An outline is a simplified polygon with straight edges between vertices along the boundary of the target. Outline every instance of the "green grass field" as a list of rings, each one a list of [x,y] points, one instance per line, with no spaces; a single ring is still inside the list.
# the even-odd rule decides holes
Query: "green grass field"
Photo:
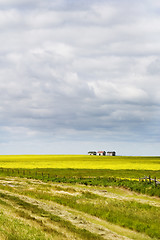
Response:
[[[160,157],[122,157],[118,156],[114,157],[102,156],[72,155],[13,155],[11,156],[0,156],[0,239],[5,240],[66,240],[70,239],[74,240],[102,240],[107,239],[118,240],[131,239],[140,240],[156,240],[160,239],[160,185],[148,180],[138,181],[140,177],[148,176],[155,177],[160,180]]]
[[[63,168],[86,169],[111,169],[115,170],[122,169],[149,170],[160,170],[160,157],[125,157],[117,156],[113,157],[109,156],[99,156],[77,155],[16,155],[4,156],[0,155],[0,167],[5,168],[25,168],[29,169],[38,168]]]

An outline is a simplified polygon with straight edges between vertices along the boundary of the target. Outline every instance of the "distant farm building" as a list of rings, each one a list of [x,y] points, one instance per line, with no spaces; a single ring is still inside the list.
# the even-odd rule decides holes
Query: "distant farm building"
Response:
[[[101,156],[105,156],[106,154],[106,152],[104,151],[99,151],[98,150],[97,155]]]
[[[116,152],[114,151],[110,151],[112,152],[107,152],[107,155],[110,156],[116,156]]]
[[[96,155],[96,151],[90,151],[89,150],[88,155]]]

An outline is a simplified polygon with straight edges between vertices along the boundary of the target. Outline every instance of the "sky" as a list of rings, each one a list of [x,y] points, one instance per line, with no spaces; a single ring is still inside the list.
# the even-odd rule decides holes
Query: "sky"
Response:
[[[0,0],[0,154],[85,154],[89,151],[94,150],[116,151],[117,155],[156,155],[160,155],[160,65],[160,0],[78,0]]]

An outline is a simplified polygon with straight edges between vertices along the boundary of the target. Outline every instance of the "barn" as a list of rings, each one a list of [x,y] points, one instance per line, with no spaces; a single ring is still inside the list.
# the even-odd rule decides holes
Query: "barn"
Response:
[[[109,156],[116,156],[116,152],[114,151],[108,151],[107,154]]]
[[[104,151],[99,151],[98,150],[97,155],[101,156],[105,156],[106,154],[106,152]]]
[[[89,150],[88,155],[96,155],[96,151],[90,151]]]

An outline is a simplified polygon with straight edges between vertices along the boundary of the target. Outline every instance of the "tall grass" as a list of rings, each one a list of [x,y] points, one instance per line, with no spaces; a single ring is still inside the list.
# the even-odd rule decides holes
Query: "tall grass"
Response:
[[[123,187],[136,192],[146,194],[152,196],[156,196],[160,197],[160,185],[156,186],[154,182],[151,183],[144,181],[139,182],[138,179],[139,177],[143,177],[148,174],[148,176],[156,176],[160,177],[160,171],[146,170],[107,170],[76,169],[6,169],[0,168],[0,177],[11,176],[17,176],[29,178],[38,179],[47,182],[47,181],[69,183],[76,184],[76,183],[80,184],[96,186],[112,186]]]
[[[44,215],[51,219],[54,222],[59,223],[62,227],[66,228],[70,231],[74,233],[75,233],[81,237],[81,239],[88,240],[102,240],[104,239],[100,236],[89,231],[88,230],[79,228],[74,225],[69,221],[65,220],[62,218],[56,215],[49,213],[48,211],[41,208],[37,206],[23,200],[16,196],[9,195],[4,193],[0,193],[0,197],[11,200],[13,201],[24,209],[29,210],[33,213],[40,216]],[[30,240],[33,238],[26,238],[27,239],[25,240]],[[37,240],[41,240],[41,238],[37,238],[39,239],[34,239]],[[14,238],[19,240],[21,239],[19,238]],[[21,238],[23,239],[21,240],[25,239],[25,238]],[[31,234],[33,234],[32,231]]]
[[[15,182],[15,185],[10,185],[10,180],[7,184],[4,177],[4,183],[1,187],[2,191],[0,191],[0,204],[6,205],[5,204],[4,198],[9,201],[5,203],[12,202],[19,207],[15,212],[24,218],[34,220],[33,218],[21,210],[31,211],[30,212],[38,216],[44,216],[50,219],[54,223],[58,223],[63,228],[65,228],[81,237],[81,239],[101,239],[100,237],[85,230],[77,227],[67,220],[62,217],[52,214],[49,210],[45,210],[42,206],[38,204],[37,205],[38,201],[48,203],[52,205],[51,202],[66,206],[79,211],[81,213],[87,213],[91,215],[123,227],[131,229],[141,233],[144,233],[153,238],[159,239],[160,233],[159,224],[160,226],[160,208],[158,207],[136,201],[132,201],[127,198],[112,198],[108,195],[101,196],[92,191],[93,188],[88,187],[82,188],[73,187],[74,191],[71,191],[72,185],[66,186],[57,186],[51,183],[41,185],[40,181],[25,180],[21,180],[20,183],[21,184],[25,183],[23,187],[18,183],[18,178]],[[36,199],[37,202],[31,202],[23,196],[27,196],[31,199]],[[91,179],[86,179],[87,181],[96,180],[95,178]],[[114,183],[113,179],[109,180]],[[103,178],[98,180],[104,180]],[[88,188],[88,191],[84,190]],[[68,194],[64,194],[67,192]],[[22,199],[21,195],[23,195]],[[8,192],[7,194],[6,189]]]
[[[146,233],[148,236],[153,237],[160,238],[160,209],[156,207],[145,204],[140,203],[133,201],[128,201],[115,199],[105,198],[99,196],[95,194],[89,192],[85,192],[80,196],[51,196],[50,194],[39,192],[35,193],[31,192],[30,194],[35,197],[41,199],[49,200],[69,207],[92,215],[108,221],[112,223],[117,224],[123,227],[126,227],[130,229],[135,230],[142,233]]]
[[[25,223],[17,219],[15,219],[10,216],[8,216],[1,211],[0,216],[0,234],[6,238],[4,239],[11,240],[47,240],[47,239],[44,233],[39,229],[34,228],[27,224],[23,224]]]
[[[82,169],[62,168],[36,168],[32,169],[26,168],[1,168],[0,166],[0,176],[14,176],[29,177],[36,178],[34,177],[40,178],[45,177],[43,178],[48,178],[61,177],[59,178],[66,177],[73,177],[77,178],[92,177],[105,177],[122,178],[137,179],[140,177],[149,176],[156,177],[160,179],[160,169],[154,170],[148,170],[142,169],[144,170],[128,169],[121,169],[117,170],[109,169]]]
[[[145,233],[152,238],[160,239],[160,208],[147,204],[141,203],[134,201],[125,200],[113,199],[106,197],[101,197],[97,195],[90,192],[82,191],[81,195],[73,196],[69,195],[53,195],[49,192],[45,192],[42,190],[26,190],[22,193],[33,198],[52,201],[79,211],[84,212],[115,224],[134,230],[138,232]],[[0,197],[4,197],[13,201],[24,208],[29,210],[36,214],[48,214],[48,212],[42,209],[37,206],[30,203],[24,201],[14,196],[10,196],[0,192]],[[60,222],[60,223],[71,231],[73,231],[76,233],[82,234],[83,237],[87,236],[87,239],[93,239],[93,235],[89,238],[89,233],[85,231],[80,230],[66,221],[55,215],[49,214],[50,219],[56,222]],[[97,236],[95,236],[95,240]]]

